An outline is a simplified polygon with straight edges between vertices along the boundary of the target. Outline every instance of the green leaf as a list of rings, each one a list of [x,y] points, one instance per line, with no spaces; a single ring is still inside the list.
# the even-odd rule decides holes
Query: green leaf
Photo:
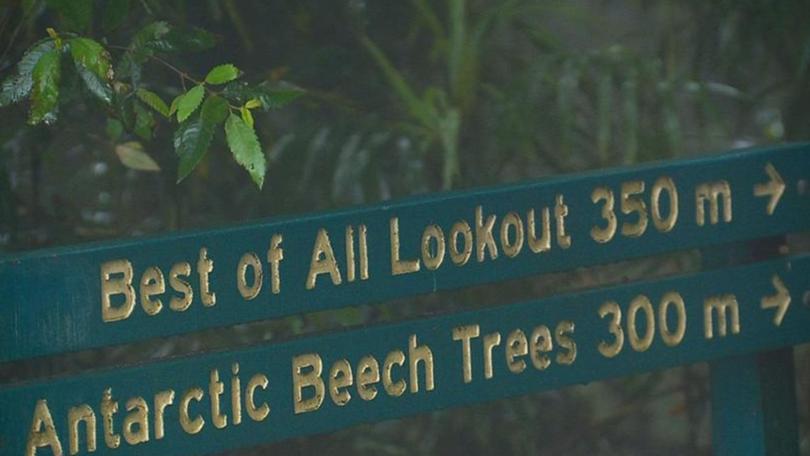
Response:
[[[149,24],[136,33],[130,46],[132,51],[141,55],[146,55],[156,52],[170,53],[175,52],[194,52],[208,49],[216,45],[216,37],[203,29],[192,27],[174,27],[163,21],[158,21]]]
[[[116,141],[120,138],[124,131],[124,127],[120,120],[113,118],[108,118],[106,126],[106,133],[108,137],[111,141]]]
[[[261,101],[255,98],[253,98],[249,100],[244,104],[244,107],[248,109],[252,109],[260,107],[263,105]]]
[[[102,19],[102,26],[104,30],[109,31],[114,30],[124,23],[128,15],[130,7],[130,0],[107,0]]]
[[[154,127],[156,123],[153,113],[140,103],[135,102],[133,107],[135,116],[135,123],[133,131],[144,140],[149,141],[152,139]]]
[[[197,27],[183,26],[178,27],[172,27],[163,39],[150,45],[156,50],[163,52],[197,52],[206,50],[215,46],[217,42],[216,36],[205,30]]]
[[[29,117],[29,123],[34,125],[44,121],[47,125],[56,121],[58,108],[59,86],[61,75],[61,71],[60,62],[61,52],[55,48],[41,56],[32,72],[33,84],[31,99],[31,109]]]
[[[250,109],[255,106],[255,101],[258,101],[264,110],[278,109],[285,106],[306,93],[303,89],[287,83],[273,83],[266,81],[254,86],[251,86],[244,82],[235,82],[227,85],[223,90],[223,95],[239,104],[244,104],[251,103]]]
[[[88,38],[73,38],[67,41],[71,54],[75,63],[86,68],[103,80],[109,82],[113,80],[114,76],[109,53],[100,43]]]
[[[240,110],[241,116],[245,123],[252,128],[254,127],[254,119],[252,114],[250,110],[245,106],[244,106],[240,108]]]
[[[265,157],[260,144],[253,128],[238,116],[231,114],[228,118],[225,124],[225,132],[228,145],[236,161],[246,169],[257,186],[260,190],[263,185],[264,178],[266,171],[266,164]]]
[[[154,52],[152,45],[157,41],[161,40],[170,30],[168,23],[161,21],[157,21],[146,25],[135,34],[129,46],[130,52],[126,55],[130,55],[134,63],[141,64],[145,62]]]
[[[173,99],[170,105],[169,112],[169,116],[171,116],[175,114],[176,113],[179,102],[183,98],[184,94],[180,94]]]
[[[197,85],[185,93],[177,102],[177,118],[178,122],[183,122],[192,114],[197,110],[201,103],[205,93],[204,87],[201,85]]]
[[[155,172],[160,171],[160,167],[149,155],[145,153],[144,149],[141,143],[134,141],[130,141],[115,146],[115,152],[123,165],[129,168],[142,171]]]
[[[111,104],[113,93],[112,88],[108,82],[102,79],[82,65],[76,63],[75,65],[77,72],[80,76],[88,89],[92,93],[107,104]]]
[[[234,80],[240,76],[240,70],[231,64],[222,64],[224,65],[219,65],[210,70],[205,79],[205,82],[209,84],[223,84]]]
[[[174,136],[174,143],[175,151],[179,158],[178,169],[178,183],[187,177],[193,170],[204,156],[213,138],[216,127],[224,121],[228,114],[229,108],[227,101],[218,96],[211,96],[204,102],[198,118],[181,123]]]
[[[139,88],[136,92],[136,94],[140,100],[160,114],[167,118],[171,116],[170,109],[162,99],[155,93],[145,89]]]
[[[13,103],[17,103],[30,94],[33,86],[33,79],[32,74],[34,68],[43,55],[55,49],[55,44],[52,39],[45,39],[36,43],[29,48],[18,63],[16,69],[16,73],[5,80],[0,87],[0,107]]]
[[[78,32],[82,32],[88,29],[92,20],[93,4],[93,0],[46,0],[47,5],[58,13],[63,21],[66,27]]]

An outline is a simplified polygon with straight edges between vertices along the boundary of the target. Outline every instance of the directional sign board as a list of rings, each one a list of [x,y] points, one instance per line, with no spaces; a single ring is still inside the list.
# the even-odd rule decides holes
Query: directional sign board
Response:
[[[810,145],[796,145],[770,149],[750,150],[711,157],[600,172],[484,190],[439,195],[328,214],[276,220],[225,229],[45,251],[0,259],[0,362],[41,355],[91,348],[300,313],[367,303],[671,251],[810,229],[810,198],[806,192],[810,175]]]
[[[792,345],[810,341],[810,308],[801,299],[810,287],[810,257],[806,256],[663,280],[614,287],[538,301],[298,340],[286,343],[179,359],[0,389],[0,454],[53,454],[140,455],[203,454],[422,412],[518,395],[634,373]]]

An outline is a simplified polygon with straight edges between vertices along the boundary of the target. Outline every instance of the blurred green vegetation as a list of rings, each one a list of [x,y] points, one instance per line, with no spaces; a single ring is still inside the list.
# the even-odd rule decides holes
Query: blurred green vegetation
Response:
[[[150,133],[108,123],[109,112],[71,72],[63,74],[59,121],[51,125],[28,126],[25,103],[0,109],[0,251],[14,251],[100,239],[129,237],[195,227],[211,227],[283,214],[310,212],[442,190],[474,187],[754,145],[810,139],[810,0],[721,0],[426,0],[392,1],[370,0],[185,0],[77,1],[70,4],[95,6],[88,23],[55,0],[1,0],[0,5],[0,78],[6,79],[27,48],[47,35],[46,28],[79,32],[104,44],[118,62],[136,33],[152,21],[208,30],[217,44],[201,52],[176,52],[167,57],[172,65],[200,79],[217,64],[233,63],[250,83],[288,81],[306,92],[294,103],[254,118],[268,170],[260,191],[229,154],[223,133],[217,131],[212,148],[186,180],[176,184],[178,161],[173,149],[174,127],[168,122],[146,121]],[[254,453],[307,454],[318,452],[365,454],[703,454],[709,449],[706,367],[694,366],[458,410],[442,412],[273,445]],[[686,254],[623,267],[529,280],[510,286],[424,298],[393,306],[354,309],[275,322],[71,359],[82,366],[131,359],[136,351],[154,356],[192,351],[236,340],[249,343],[347,324],[364,324],[394,318],[504,302],[641,275],[671,273],[695,267],[694,258]],[[145,87],[170,99],[185,89],[177,74],[164,65],[144,64],[140,77]],[[115,152],[135,142],[155,161],[161,172],[137,171],[126,166]],[[804,453],[810,454],[807,393],[810,374],[800,363]],[[124,17],[109,13],[113,6],[127,8]]]

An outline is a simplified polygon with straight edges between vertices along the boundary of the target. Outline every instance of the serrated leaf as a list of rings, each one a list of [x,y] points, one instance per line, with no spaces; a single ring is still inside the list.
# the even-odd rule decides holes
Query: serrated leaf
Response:
[[[169,112],[169,116],[171,116],[175,114],[180,100],[182,99],[184,94],[180,94],[173,99],[170,105]]]
[[[244,82],[233,82],[224,87],[222,94],[240,104],[247,103],[251,100],[258,100],[265,111],[273,109],[278,109],[285,106],[306,93],[303,89],[287,83],[273,83],[266,81],[254,86],[251,86]]]
[[[253,128],[248,125],[244,120],[232,113],[228,118],[225,124],[226,137],[229,148],[237,162],[247,170],[255,184],[261,189],[263,185],[264,178],[266,171],[266,164],[265,157],[260,144]]]
[[[216,127],[224,121],[229,111],[228,103],[222,98],[218,96],[211,96],[204,103],[197,118],[182,123],[176,131],[174,137],[174,147],[179,159],[178,168],[178,183],[187,177],[194,169],[206,153],[213,138]]]
[[[29,123],[34,125],[44,121],[47,125],[56,121],[58,108],[59,86],[61,75],[60,59],[61,55],[60,51],[55,48],[41,56],[32,72],[33,85],[31,97],[31,109],[29,117]]]
[[[197,85],[185,93],[177,102],[177,118],[178,122],[184,122],[189,116],[195,112],[200,105],[203,99],[205,91],[203,85]]]
[[[62,19],[66,27],[75,31],[81,32],[88,29],[92,18],[93,0],[46,0],[47,5],[57,11]]]
[[[165,52],[197,52],[209,49],[215,46],[217,41],[215,36],[206,30],[197,27],[183,26],[176,27],[172,26],[169,32],[160,40],[150,43],[150,47],[156,51]]]
[[[254,127],[254,120],[253,116],[251,112],[247,107],[244,106],[240,108],[240,110],[241,116],[245,123],[252,128]]]
[[[222,64],[224,65],[219,65],[210,70],[205,79],[205,82],[211,84],[223,84],[234,80],[238,78],[240,74],[240,70],[231,64]]]
[[[34,68],[44,54],[55,49],[55,45],[52,39],[45,39],[36,43],[29,48],[18,63],[15,74],[7,78],[0,87],[0,107],[13,103],[17,103],[29,95],[33,86],[33,81],[32,74]]]
[[[156,123],[153,113],[140,103],[135,102],[133,108],[135,116],[135,124],[133,130],[138,136],[147,141],[152,139],[154,127]]]
[[[134,36],[129,47],[130,51],[129,54],[134,63],[139,64],[144,63],[150,55],[154,53],[153,43],[162,39],[170,30],[168,23],[161,21],[157,21],[149,24],[140,29]]]
[[[100,78],[94,73],[85,67],[77,63],[75,65],[77,72],[90,92],[109,105],[112,101],[113,92],[110,84]]]
[[[128,168],[141,171],[154,172],[160,171],[160,166],[145,152],[141,143],[134,141],[130,141],[115,146],[115,152],[122,164]]]
[[[136,92],[136,94],[140,100],[160,114],[167,118],[171,116],[170,109],[162,99],[155,93],[145,89],[139,88]]]
[[[72,56],[75,63],[88,69],[105,82],[109,82],[113,80],[114,76],[109,53],[100,43],[88,38],[73,38],[68,40],[68,44]]]

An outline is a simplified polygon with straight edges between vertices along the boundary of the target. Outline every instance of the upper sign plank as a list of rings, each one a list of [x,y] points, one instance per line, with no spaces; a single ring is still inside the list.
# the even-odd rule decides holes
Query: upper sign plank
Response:
[[[199,355],[0,388],[0,455],[125,455],[206,454],[424,412],[674,366],[773,349],[810,341],[810,308],[801,301],[810,286],[810,257],[805,256],[654,281],[611,287],[530,302],[349,331],[224,352]]]
[[[355,305],[683,249],[757,238],[810,229],[810,145],[792,145],[775,148],[739,151],[711,157],[646,165],[475,191],[442,194],[338,212],[267,221],[231,228],[36,252],[0,259],[0,362],[133,341],[311,311]]]

